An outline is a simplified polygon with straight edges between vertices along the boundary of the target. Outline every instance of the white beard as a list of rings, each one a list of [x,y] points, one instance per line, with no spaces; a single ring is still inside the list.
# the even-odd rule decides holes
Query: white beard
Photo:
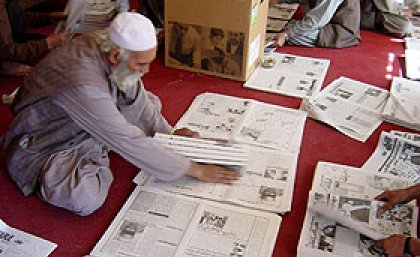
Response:
[[[109,77],[109,78],[121,91],[125,91],[130,88],[137,85],[140,79],[143,75],[143,73],[139,72],[132,72],[128,69],[128,65],[127,61],[123,61],[115,67],[111,67],[111,73]]]

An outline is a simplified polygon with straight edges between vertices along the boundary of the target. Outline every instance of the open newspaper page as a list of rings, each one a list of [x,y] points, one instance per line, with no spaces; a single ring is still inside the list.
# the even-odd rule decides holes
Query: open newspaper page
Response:
[[[409,80],[404,78],[394,77],[391,85],[390,96],[386,103],[385,107],[383,111],[383,115],[386,121],[399,125],[413,129],[420,130],[420,105],[419,101],[420,97],[420,82]]]
[[[200,133],[201,137],[206,138],[218,138],[267,147],[289,152],[299,152],[301,140],[306,119],[306,113],[298,110],[267,104],[253,100],[234,97],[211,93],[205,93],[198,96],[193,102],[188,110],[176,125],[177,128],[187,127]]]
[[[302,101],[301,109],[308,111],[309,116],[313,118],[328,124],[344,134],[356,140],[364,142],[382,122],[382,111],[389,94],[388,91],[371,85],[343,77],[341,77],[335,80],[317,95]]]
[[[406,77],[410,78],[411,79],[416,79],[416,80],[420,79],[420,51],[411,49],[405,49],[405,55],[406,73]]]
[[[45,257],[51,254],[57,246],[57,244],[19,230],[9,226],[4,222],[0,218],[0,257],[4,257],[23,256],[21,257],[30,256]]]
[[[281,220],[278,215],[245,209],[238,207],[210,202],[192,198],[188,198],[167,193],[142,190],[137,187],[127,201],[103,236],[92,251],[91,256],[101,257],[106,256],[112,257],[133,256],[145,257],[200,256],[204,257],[217,256],[229,256],[262,257],[270,256],[273,250]]]
[[[394,206],[393,208],[381,214],[378,209],[386,203],[370,199],[370,200],[361,197],[350,197],[343,195],[336,195],[311,191],[310,198],[308,204],[309,210],[314,211],[326,217],[334,220],[346,226],[375,240],[383,239],[394,234],[403,234],[409,236],[418,236],[416,231],[418,216],[418,209],[412,204],[403,204]]]
[[[404,138],[415,142],[419,142],[420,140],[420,134],[405,132],[395,130],[391,130],[390,133],[392,135]]]
[[[406,49],[414,50],[419,51],[420,51],[420,39],[415,38],[411,37],[406,37],[405,40],[405,45]]]
[[[406,179],[379,173],[362,170],[362,169],[349,166],[325,162],[318,162],[315,172],[312,185],[312,191],[337,195],[344,195],[348,197],[360,197],[364,199],[372,199],[384,191],[389,190],[402,189],[414,185],[412,181]]]
[[[408,179],[416,183],[420,183],[420,143],[409,139],[390,134],[386,132],[382,132],[377,146],[374,152],[363,166],[362,169],[383,174],[387,174]]]
[[[241,127],[237,134],[234,137],[234,141],[276,149],[283,152],[298,153],[300,150],[304,127],[307,115],[306,112],[294,109],[268,104],[254,101],[252,106]]]
[[[326,162],[318,162],[312,186],[312,192],[308,204],[308,208],[302,230],[298,248],[298,257],[362,257],[383,256],[382,250],[376,246],[371,238],[356,231],[356,227],[361,231],[374,237],[389,235],[396,233],[403,233],[407,235],[416,235],[416,227],[418,216],[418,210],[412,204],[400,206],[382,214],[378,214],[377,209],[383,203],[371,200],[377,195],[385,190],[390,190],[403,188],[414,184],[408,180],[387,175],[367,172],[358,168]],[[325,215],[309,210],[310,206],[314,206],[314,201],[321,204],[326,202],[332,208],[328,209],[326,205],[321,208],[314,208]],[[350,226],[344,226],[339,221]],[[360,228],[361,224],[367,225]]]
[[[186,176],[171,182],[166,182],[160,181],[155,178],[149,178],[146,184],[141,182],[144,173],[140,172],[134,182],[141,184],[167,191],[188,195],[201,197],[218,201],[236,203],[234,204],[261,210],[279,213],[290,211],[292,201],[296,170],[297,160],[297,154],[283,153],[268,149],[256,147],[251,147],[249,163],[240,179],[231,185],[216,183],[209,183],[201,182],[193,178]]]
[[[199,132],[201,137],[206,138],[213,138],[230,140],[234,137],[234,133],[238,130],[247,114],[253,100],[239,98],[223,95],[211,93],[203,93],[196,97],[187,111],[181,118],[176,125],[177,128],[187,127],[195,131]]]
[[[307,211],[303,225],[297,251],[297,257],[380,257],[384,257],[382,249],[381,249],[375,245],[373,240],[357,232],[321,215],[311,211]]]
[[[320,90],[326,75],[330,62],[330,61],[326,59],[312,58],[287,54],[273,53],[268,56],[276,61],[273,68],[266,68],[260,65],[257,68],[246,82],[245,81],[244,87],[275,93],[301,98],[307,97],[317,94]]]

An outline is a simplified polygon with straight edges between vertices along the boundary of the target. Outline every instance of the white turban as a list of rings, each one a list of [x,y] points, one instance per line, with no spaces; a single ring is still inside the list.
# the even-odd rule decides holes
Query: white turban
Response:
[[[154,27],[152,23],[149,19],[142,15],[134,12],[123,12],[118,14],[112,22],[109,28],[109,37],[112,42],[118,46],[125,49],[133,51],[146,51],[156,47],[157,45],[156,32]]]

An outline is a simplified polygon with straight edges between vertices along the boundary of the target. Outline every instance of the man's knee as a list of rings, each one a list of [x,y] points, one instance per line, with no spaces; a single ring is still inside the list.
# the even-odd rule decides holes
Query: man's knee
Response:
[[[89,174],[75,180],[70,180],[61,184],[53,183],[49,183],[44,180],[40,187],[40,197],[45,201],[55,206],[60,207],[82,216],[86,216],[91,214],[102,206],[108,194],[109,189],[113,180],[113,176],[109,168],[99,167],[97,172]]]

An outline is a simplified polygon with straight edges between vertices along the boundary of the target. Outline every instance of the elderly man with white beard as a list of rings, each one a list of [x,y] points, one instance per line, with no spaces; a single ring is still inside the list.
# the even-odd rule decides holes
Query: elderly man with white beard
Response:
[[[35,192],[46,202],[83,216],[88,215],[101,207],[107,196],[113,177],[109,166],[108,151],[112,150],[134,165],[164,181],[174,180],[185,174],[206,182],[230,183],[240,177],[237,172],[219,166],[197,164],[164,148],[151,137],[157,132],[191,136],[198,134],[185,128],[174,131],[161,114],[161,105],[159,99],[145,89],[140,78],[149,71],[150,63],[155,59],[157,42],[154,27],[150,21],[139,13],[120,13],[106,31],[85,34],[75,38],[68,44],[52,53],[35,67],[33,72],[24,81],[11,107],[14,119],[3,139],[3,148],[9,174],[25,196]]]

